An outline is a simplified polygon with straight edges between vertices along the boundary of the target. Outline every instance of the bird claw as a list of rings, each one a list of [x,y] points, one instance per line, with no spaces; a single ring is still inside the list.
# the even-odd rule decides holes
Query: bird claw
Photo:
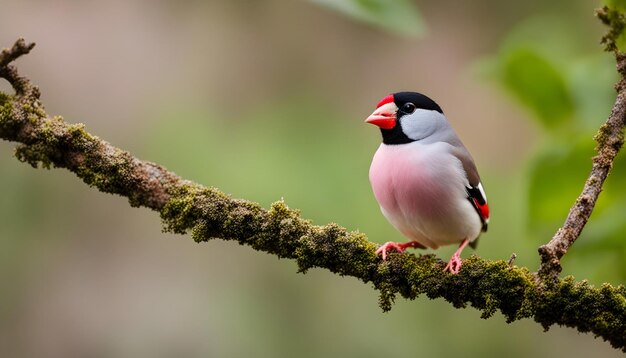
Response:
[[[470,240],[466,238],[462,242],[457,250],[453,255],[444,269],[444,272],[449,272],[453,274],[458,274],[460,271],[462,265],[462,261],[460,255],[463,250],[470,242]]]
[[[462,261],[460,257],[456,252],[451,258],[448,263],[444,269],[444,272],[449,272],[453,274],[458,274],[460,271],[462,265]]]
[[[395,249],[397,252],[402,253],[405,249],[401,247],[399,243],[389,241],[384,244],[377,249],[376,252],[377,255],[382,255],[382,260],[386,260],[388,250]]]
[[[382,255],[382,259],[386,261],[387,252],[394,248],[397,252],[402,253],[409,247],[419,248],[423,248],[423,246],[416,242],[412,241],[404,243],[400,243],[388,241],[390,242],[387,242],[377,249],[375,253],[378,255]]]

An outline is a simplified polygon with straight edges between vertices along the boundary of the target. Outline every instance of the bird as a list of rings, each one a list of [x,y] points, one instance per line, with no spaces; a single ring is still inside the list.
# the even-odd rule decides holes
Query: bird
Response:
[[[474,160],[453,129],[440,106],[432,99],[423,94],[415,92],[397,92],[384,97],[377,105],[373,113],[366,118],[365,122],[379,127],[382,137],[382,142],[373,157],[369,172],[369,178],[372,190],[384,217],[402,234],[408,238],[408,242],[387,242],[375,252],[385,261],[389,251],[404,252],[407,247],[436,249],[445,245],[460,244],[443,270],[458,275],[462,266],[461,252],[469,245],[475,249],[480,234],[487,231],[490,215],[486,196]]]

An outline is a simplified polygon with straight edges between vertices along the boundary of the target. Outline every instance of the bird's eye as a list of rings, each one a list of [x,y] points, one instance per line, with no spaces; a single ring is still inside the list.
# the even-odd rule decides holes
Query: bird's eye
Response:
[[[413,113],[416,109],[416,105],[410,102],[406,102],[401,108],[401,111],[407,114],[409,114]]]

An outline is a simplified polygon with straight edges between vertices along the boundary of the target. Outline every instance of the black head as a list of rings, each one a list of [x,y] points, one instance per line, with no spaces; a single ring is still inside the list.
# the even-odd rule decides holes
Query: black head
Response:
[[[399,108],[399,114],[405,104],[410,103],[414,104],[418,108],[428,110],[433,110],[443,114],[443,112],[439,105],[430,98],[420,93],[414,92],[399,92],[393,94],[394,102]]]
[[[384,144],[401,144],[413,142],[417,139],[410,139],[403,130],[403,127],[399,124],[402,118],[412,114],[418,109],[433,111],[443,114],[442,110],[438,104],[428,97],[420,93],[414,92],[399,92],[386,97],[379,103],[376,111],[369,117],[367,121],[380,127]],[[387,113],[392,107],[395,113]],[[396,105],[387,105],[392,102]]]

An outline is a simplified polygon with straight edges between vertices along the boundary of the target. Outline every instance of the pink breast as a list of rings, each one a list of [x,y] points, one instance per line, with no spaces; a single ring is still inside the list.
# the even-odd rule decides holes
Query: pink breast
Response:
[[[370,180],[374,194],[385,216],[398,230],[411,239],[432,248],[462,240],[461,223],[457,222],[458,201],[464,199],[462,179],[452,156],[434,157],[427,151],[420,151],[420,146],[388,146],[382,145],[375,155],[370,168]]]
[[[438,203],[448,194],[442,187],[441,179],[436,177],[432,171],[432,165],[421,160],[419,153],[410,153],[406,156],[403,150],[392,148],[393,150],[379,150],[375,156],[370,169],[370,180],[375,195],[379,203],[387,212],[402,212],[409,214],[414,212],[419,215],[427,217],[437,214],[439,207]]]

